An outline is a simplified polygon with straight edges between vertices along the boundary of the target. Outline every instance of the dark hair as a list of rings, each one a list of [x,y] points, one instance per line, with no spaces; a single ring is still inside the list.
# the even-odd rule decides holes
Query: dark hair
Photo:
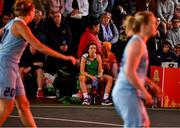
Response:
[[[31,0],[16,0],[13,6],[14,12],[16,16],[25,16],[35,7],[33,1]]]
[[[165,45],[169,45],[171,50],[172,45],[171,47],[171,45],[169,41],[165,40],[162,45],[162,49]]]
[[[100,23],[99,19],[95,18],[91,18],[93,17],[89,18],[87,26],[89,29],[93,29],[93,26],[95,26],[99,24],[100,24]]]
[[[90,41],[89,40],[88,45],[84,53],[88,53],[89,48],[91,45],[95,45],[97,49],[97,45],[94,41]]]
[[[129,32],[127,31],[132,31],[134,33],[138,33],[140,30],[141,25],[144,24],[148,24],[151,20],[151,19],[154,15],[152,12],[148,11],[140,11],[142,12],[138,12],[134,15],[136,16],[128,16],[124,24],[124,26],[127,34]]]

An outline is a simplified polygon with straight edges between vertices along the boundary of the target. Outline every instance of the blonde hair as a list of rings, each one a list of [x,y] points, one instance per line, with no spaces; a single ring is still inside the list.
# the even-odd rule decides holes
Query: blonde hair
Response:
[[[34,8],[35,8],[34,4],[32,0],[16,0],[13,6],[14,12],[16,16],[25,16]]]
[[[103,45],[106,47],[107,52],[111,52],[111,48],[112,46],[111,42],[109,42],[105,41],[104,43],[103,41]]]
[[[143,12],[138,12],[134,15],[136,16],[128,16],[125,22],[124,23],[125,30],[126,34],[131,31],[133,31],[131,32],[135,34],[139,32],[140,32],[140,28],[142,24],[148,24],[151,20],[153,16],[154,18],[154,14],[152,12],[148,11],[143,11],[145,12],[141,11]]]

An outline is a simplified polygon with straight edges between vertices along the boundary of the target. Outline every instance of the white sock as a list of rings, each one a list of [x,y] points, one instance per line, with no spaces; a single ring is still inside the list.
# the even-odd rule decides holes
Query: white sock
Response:
[[[86,98],[88,98],[88,93],[83,93],[83,97]]]
[[[103,99],[107,99],[109,96],[109,94],[108,93],[104,93],[104,95]]]

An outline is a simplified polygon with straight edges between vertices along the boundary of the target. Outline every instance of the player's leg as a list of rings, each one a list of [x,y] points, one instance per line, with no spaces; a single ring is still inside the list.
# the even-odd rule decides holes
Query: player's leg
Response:
[[[144,125],[144,118],[142,114],[141,99],[138,98],[136,94],[131,94],[134,92],[128,91],[127,92],[123,93],[125,92],[119,92],[119,94],[114,95],[113,98],[113,102],[118,113],[122,118],[124,122],[124,127],[143,127]]]
[[[22,81],[19,74],[18,76],[17,74],[16,85],[16,92],[15,103],[18,110],[18,112],[22,122],[25,126],[32,127],[36,127],[36,124],[33,118],[32,114],[30,110],[29,102],[26,96],[24,87]]]
[[[30,109],[29,103],[25,95],[21,96],[16,96],[15,100],[16,106],[18,110],[19,115],[23,124],[24,124],[24,126],[32,127],[36,127],[36,124],[34,120],[31,112]]]
[[[12,112],[14,105],[14,100],[6,99],[0,99],[0,126],[2,126],[5,121],[10,113]]]

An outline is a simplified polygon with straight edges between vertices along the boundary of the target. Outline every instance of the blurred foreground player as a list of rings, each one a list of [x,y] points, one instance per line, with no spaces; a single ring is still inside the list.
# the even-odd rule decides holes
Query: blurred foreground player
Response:
[[[142,97],[143,99],[144,97],[146,104],[151,104],[153,103],[153,99],[149,92],[145,88],[144,84],[148,84],[157,94],[160,94],[160,89],[150,80],[146,77],[146,75],[148,67],[148,52],[146,47],[146,43],[148,39],[156,34],[156,19],[153,14],[154,13],[148,12],[139,12],[133,16],[129,16],[126,21],[125,23],[126,31],[127,35],[132,35],[132,36],[127,45],[124,52],[120,69],[120,73],[119,74],[112,93],[113,101],[116,109],[118,113],[122,118],[124,122],[124,127],[149,127],[150,125],[149,117],[148,116],[144,105],[142,101]]]
[[[0,36],[2,36],[2,39],[0,43],[0,63],[1,61],[0,68],[0,126],[2,126],[8,116],[12,111],[14,107],[14,103],[15,101],[18,112],[22,122],[25,126],[32,127],[36,127],[36,125],[29,108],[29,103],[26,97],[24,87],[19,73],[19,69],[18,64],[22,54],[27,44],[28,43],[35,47],[36,49],[45,54],[56,57],[62,59],[72,61],[75,65],[76,61],[75,58],[71,56],[65,56],[59,53],[52,50],[41,43],[32,33],[27,25],[29,23],[33,20],[35,13],[35,8],[33,3],[32,0],[16,0],[14,6],[16,17],[10,21],[7,25],[0,29]]]

